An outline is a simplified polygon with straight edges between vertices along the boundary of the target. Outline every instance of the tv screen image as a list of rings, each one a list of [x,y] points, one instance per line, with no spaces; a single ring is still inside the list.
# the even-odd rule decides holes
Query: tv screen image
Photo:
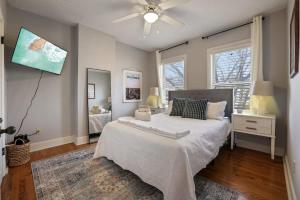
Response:
[[[12,59],[13,63],[19,64],[30,67],[57,74],[61,73],[67,54],[67,51],[66,51],[44,39],[24,28],[21,28]]]

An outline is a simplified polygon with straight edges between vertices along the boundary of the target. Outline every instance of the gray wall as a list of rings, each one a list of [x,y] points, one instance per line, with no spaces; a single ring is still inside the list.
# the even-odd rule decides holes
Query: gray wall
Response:
[[[86,96],[86,68],[91,68],[111,71],[112,86],[112,107],[113,109],[112,116],[114,120],[121,116],[132,115],[134,110],[137,108],[138,103],[123,103],[122,96],[122,69],[131,69],[143,72],[143,102],[147,97],[149,88],[155,84],[153,78],[155,75],[155,69],[152,68],[153,61],[150,53],[141,50],[118,42],[111,36],[82,25],[78,25],[78,77],[77,92],[78,90],[77,99],[78,103],[77,108],[77,126],[76,136],[81,137],[87,135],[87,122],[86,118],[87,114],[86,103],[87,103]]]
[[[288,123],[287,146],[287,156],[289,164],[291,167],[291,174],[293,181],[295,191],[297,196],[296,199],[300,199],[300,147],[299,143],[300,139],[300,125],[299,121],[300,117],[300,92],[299,88],[300,84],[300,73],[298,73],[293,79],[289,79],[289,95],[288,104]],[[294,0],[289,0],[288,7],[288,16],[286,30],[289,30],[289,24],[292,13],[292,9],[294,4]],[[286,53],[289,56],[289,44]],[[287,34],[287,41],[288,45],[289,38],[289,34]],[[295,169],[293,166],[293,162],[295,162]],[[286,68],[290,67],[288,65]]]
[[[107,98],[110,97],[111,97],[111,77],[110,73],[93,70],[89,70],[88,73],[88,83],[95,84],[95,99],[88,99],[89,109],[90,109],[94,106],[100,106],[100,104],[103,108],[108,109],[108,105]]]
[[[124,104],[122,101],[122,68],[131,68],[143,72],[144,78],[143,84],[144,88],[143,92],[145,100],[151,83],[156,83],[151,79],[156,76],[154,69],[150,67],[149,63],[153,63],[150,53],[129,46],[118,42],[111,36],[90,28],[80,25],[73,27],[40,16],[16,9],[12,7],[8,7],[7,14],[8,21],[5,33],[6,39],[6,56],[7,90],[7,102],[8,124],[18,127],[35,88],[40,72],[36,70],[24,67],[10,63],[13,50],[18,34],[20,27],[24,26],[37,34],[69,51],[61,76],[45,73],[35,100],[23,127],[22,132],[26,133],[31,132],[36,128],[41,129],[41,134],[31,138],[33,142],[38,142],[68,136],[80,137],[87,135],[87,122],[86,69],[91,68],[107,70],[111,71],[112,80],[111,84],[112,90],[113,118],[131,114],[138,104]]]
[[[213,47],[238,41],[250,38],[250,31],[248,27],[237,29],[234,31],[228,32],[218,36],[211,38],[207,40],[202,40],[201,37],[189,40],[189,45],[185,45],[166,51],[162,53],[162,59],[164,59],[176,56],[185,54],[187,57],[187,89],[203,89],[207,88],[207,49]]]
[[[287,34],[285,27],[287,26],[286,20],[286,16],[287,10],[285,9],[278,12],[272,14],[266,17],[264,24],[263,53],[263,60],[264,76],[265,80],[269,80],[273,82],[274,86],[274,95],[279,111],[277,115],[276,134],[276,147],[285,150],[286,146],[287,122],[287,94],[288,80],[286,76],[284,76],[288,70],[286,67],[287,63],[287,56],[286,52],[287,44],[286,40]],[[265,139],[264,144],[268,146],[269,141]]]
[[[273,82],[275,86],[275,98],[279,105],[278,124],[277,122],[276,133],[277,138],[276,142],[277,152],[281,154],[285,147],[286,141],[286,96],[287,80],[286,76],[281,76],[287,72],[286,66],[287,56],[285,52],[286,48],[286,33],[285,29],[286,25],[286,10],[282,10],[265,17],[267,18],[263,21],[264,27],[264,71],[265,79]],[[169,50],[162,54],[162,59],[168,58],[184,54],[187,54],[187,89],[198,89],[207,88],[207,49],[212,47],[252,38],[251,36],[250,26],[247,26],[204,40],[200,37],[190,40],[190,44]],[[262,151],[269,150],[269,140],[264,138],[254,136],[238,135],[238,139],[251,143],[252,147],[255,144],[255,148]]]
[[[73,83],[73,79],[71,75],[76,68],[73,63],[74,59],[72,48],[72,43],[74,40],[72,32],[72,27],[35,15],[22,11],[13,8],[9,6],[7,8],[7,25],[5,31],[5,47],[6,53],[5,57],[7,78],[7,109],[8,125],[13,125],[18,127],[32,96],[40,74],[40,71],[13,64],[10,62],[13,50],[18,34],[20,27],[23,26],[68,51],[68,55],[61,76],[48,73],[44,73],[37,96],[22,129],[22,133],[31,133],[36,128],[41,129],[41,134],[35,136],[31,138],[33,142],[52,139],[60,137],[68,136],[72,134],[72,112],[73,96],[71,88]]]
[[[78,64],[77,89],[77,118],[76,122],[77,126],[77,130],[73,133],[78,137],[87,136],[87,102],[86,89],[87,91],[86,80],[87,75],[86,69],[89,68],[99,69],[111,71],[112,81],[112,97],[114,97],[114,71],[112,70],[115,64],[115,42],[114,38],[108,35],[93,29],[80,25],[77,26],[78,36],[78,41],[77,39],[78,47]]]
[[[138,105],[146,101],[148,95],[149,89],[151,86],[155,85],[155,80],[152,79],[155,72],[153,69],[153,65],[150,66],[151,62],[149,60],[150,53],[143,52],[137,49],[121,43],[117,42],[116,45],[116,73],[115,77],[116,81],[115,90],[117,91],[114,96],[118,101],[118,103],[113,105],[114,107],[114,118],[118,118],[118,117],[127,115],[129,112],[132,116],[135,109],[136,109]],[[123,103],[123,99],[122,88],[123,87],[122,72],[125,69],[130,69],[138,71],[143,72],[142,94],[143,102],[141,103]],[[115,108],[118,108],[117,112]]]

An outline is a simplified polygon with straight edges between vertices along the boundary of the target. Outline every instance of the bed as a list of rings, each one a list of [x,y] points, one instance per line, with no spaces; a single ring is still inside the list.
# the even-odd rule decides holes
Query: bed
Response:
[[[103,128],[107,123],[111,121],[111,113],[110,111],[108,112],[96,114],[89,114],[89,133],[93,133],[91,134],[97,133],[101,133],[103,129]]]
[[[157,188],[163,192],[165,200],[195,200],[195,186],[193,178],[200,170],[204,168],[218,155],[219,149],[227,139],[230,132],[230,120],[233,109],[233,91],[229,89],[216,89],[212,90],[189,90],[169,92],[169,101],[176,97],[182,97],[196,99],[208,99],[210,102],[227,101],[225,112],[226,119],[222,120],[208,120],[186,119],[179,117],[172,117],[164,113],[158,114],[152,116],[152,123],[173,124],[177,126],[189,128],[191,134],[176,140],[160,136],[138,128],[134,127],[115,121],[107,124],[103,130],[95,150],[94,158],[105,157],[113,161],[124,169],[128,170],[136,174],[145,182]]]

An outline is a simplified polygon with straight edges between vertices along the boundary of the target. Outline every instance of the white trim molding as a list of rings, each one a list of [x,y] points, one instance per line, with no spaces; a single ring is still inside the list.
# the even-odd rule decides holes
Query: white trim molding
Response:
[[[182,61],[184,62],[184,89],[188,89],[188,77],[187,73],[188,67],[187,60],[187,56],[186,54],[182,54],[182,55],[175,56],[173,57],[165,58],[161,60],[162,80],[164,75],[163,70],[163,68],[165,64],[169,64]],[[162,96],[161,94],[162,102],[162,103],[167,104],[168,104],[166,100],[162,98],[166,97],[165,96],[164,92],[164,88],[162,88],[163,92]]]
[[[88,136],[83,136],[79,137],[73,137],[73,143],[77,145],[80,145],[89,143],[89,139]]]
[[[184,89],[187,89],[187,79],[188,81],[187,72],[187,56],[188,55],[185,54],[181,55],[173,57],[162,59],[161,63],[162,63],[161,67],[163,67],[163,65],[172,63],[179,62],[183,60],[184,64]]]
[[[294,186],[292,178],[291,170],[289,162],[287,155],[286,154],[283,158],[284,171],[286,183],[287,191],[288,195],[288,199],[291,200],[297,200],[297,199]]]
[[[30,152],[33,152],[45,149],[62,145],[66,144],[73,143],[76,145],[80,145],[89,143],[88,136],[83,136],[79,137],[73,136],[65,136],[67,137],[62,137],[49,140],[39,142],[35,142],[30,144]]]
[[[65,136],[67,137],[62,137],[49,140],[39,142],[35,142],[30,144],[30,152],[38,151],[41,150],[45,149],[62,145],[72,143],[73,141],[73,137],[71,136]]]
[[[249,39],[245,39],[247,40],[243,40],[226,44],[214,47],[207,49],[207,87],[208,89],[212,89],[212,77],[214,74],[212,65],[213,63],[213,56],[214,54],[226,51],[228,51],[241,48],[249,47],[250,46],[251,48],[251,40]]]

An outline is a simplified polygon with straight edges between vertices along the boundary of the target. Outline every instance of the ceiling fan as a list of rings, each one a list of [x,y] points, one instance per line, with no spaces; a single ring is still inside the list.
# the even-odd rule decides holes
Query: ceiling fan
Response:
[[[144,33],[145,35],[149,35],[151,31],[151,27],[153,23],[157,22],[159,20],[163,21],[167,23],[175,26],[180,27],[184,26],[184,23],[177,20],[165,14],[164,15],[164,11],[175,7],[180,6],[179,5],[189,1],[190,0],[170,0],[162,2],[157,5],[152,1],[148,0],[149,1],[143,0],[138,0],[141,5],[143,6],[143,10],[141,12],[133,13],[118,19],[114,20],[113,23],[117,23],[134,18],[142,15],[145,21],[144,24]]]

